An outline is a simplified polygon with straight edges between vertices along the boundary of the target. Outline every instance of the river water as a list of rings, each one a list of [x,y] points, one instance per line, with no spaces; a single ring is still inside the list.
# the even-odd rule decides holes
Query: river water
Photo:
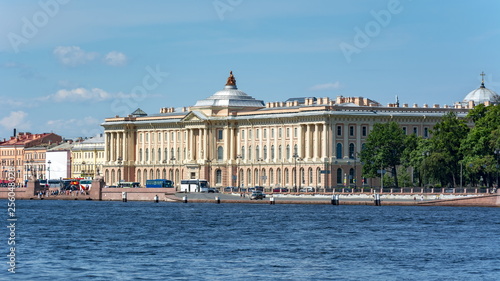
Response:
[[[2,243],[3,255],[0,279],[5,280],[500,280],[500,208],[466,208],[454,207],[291,205],[183,203],[68,201],[29,201],[16,201],[16,274],[8,273],[6,262],[9,247],[5,238]],[[0,206],[5,206],[4,224],[7,225],[7,200],[0,200]],[[2,237],[9,236],[7,228],[2,226]]]

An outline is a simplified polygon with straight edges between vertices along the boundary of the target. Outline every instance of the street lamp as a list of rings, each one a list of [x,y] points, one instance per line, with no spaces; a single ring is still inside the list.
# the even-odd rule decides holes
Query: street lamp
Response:
[[[243,158],[244,157],[240,154],[238,154],[236,158],[237,158],[236,167],[237,168],[236,171],[236,187],[239,188],[240,186],[240,182],[241,180],[239,176],[239,163]]]
[[[123,160],[121,156],[119,156],[117,160],[117,163],[119,167],[118,172],[118,187],[120,187],[121,179],[121,168],[122,160]]]
[[[500,165],[500,149],[495,149],[494,154],[496,155],[497,161],[497,166],[496,164],[497,172],[497,188],[500,187],[499,175]]]
[[[294,176],[294,188],[296,192],[298,192],[297,181],[297,161],[299,161],[303,159],[301,158],[300,157],[297,153],[295,153],[291,156],[295,159],[294,160],[295,171]]]
[[[258,186],[261,186],[261,184],[260,180],[262,176],[261,175],[261,165],[262,161],[265,161],[261,158],[259,158],[255,161],[257,161],[259,169],[258,172]]]
[[[50,160],[46,163],[48,163],[47,172],[48,170],[48,176],[47,181],[50,180],[50,169],[51,161]]]

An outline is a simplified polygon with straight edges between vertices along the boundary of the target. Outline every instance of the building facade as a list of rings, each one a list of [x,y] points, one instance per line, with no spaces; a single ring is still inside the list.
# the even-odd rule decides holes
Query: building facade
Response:
[[[71,149],[71,173],[72,177],[77,178],[85,178],[92,179],[96,177],[101,175],[102,171],[102,166],[104,162],[104,134],[100,134],[88,139],[87,139],[74,143]]]
[[[362,174],[362,165],[359,160],[359,153],[374,124],[394,121],[398,123],[407,134],[415,134],[425,138],[430,137],[430,130],[446,113],[453,112],[463,118],[475,104],[473,100],[465,100],[452,106],[426,105],[421,106],[395,103],[384,106],[375,101],[360,97],[337,97],[333,99],[326,97],[291,98],[283,102],[264,102],[253,98],[236,88],[236,80],[231,72],[224,88],[208,98],[197,101],[194,106],[176,111],[172,108],[161,108],[159,114],[147,114],[139,109],[128,116],[107,118],[102,125],[105,130],[105,144],[104,179],[108,185],[116,185],[118,181],[137,181],[144,185],[147,179],[164,178],[174,180],[178,187],[181,179],[207,179],[215,187],[235,186],[244,187],[263,186],[267,189],[282,187],[297,190],[302,187],[314,187],[320,190],[340,186],[378,185],[378,179],[365,179]]]
[[[22,132],[18,133],[14,133],[14,136],[7,140],[5,139],[0,142],[0,161],[2,165],[2,179],[13,177],[17,185],[23,185],[26,180],[35,179],[45,179],[45,172],[47,168],[45,160],[45,153],[49,145],[58,143],[62,140],[61,136],[51,133],[37,134],[25,133]]]

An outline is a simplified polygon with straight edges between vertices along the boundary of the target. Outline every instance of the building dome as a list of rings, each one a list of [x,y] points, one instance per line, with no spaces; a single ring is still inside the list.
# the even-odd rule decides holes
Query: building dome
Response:
[[[491,90],[485,87],[484,82],[484,72],[480,75],[483,76],[482,82],[480,87],[472,91],[468,94],[466,96],[463,101],[463,103],[467,103],[471,101],[473,101],[475,105],[476,104],[481,104],[486,102],[497,103],[500,101],[500,97],[498,94]]]
[[[245,108],[260,108],[265,106],[263,100],[258,100],[248,95],[244,92],[238,89],[236,85],[236,81],[231,71],[224,89],[217,92],[211,96],[205,99],[197,101],[194,107],[201,107],[205,108],[210,107],[222,107]]]

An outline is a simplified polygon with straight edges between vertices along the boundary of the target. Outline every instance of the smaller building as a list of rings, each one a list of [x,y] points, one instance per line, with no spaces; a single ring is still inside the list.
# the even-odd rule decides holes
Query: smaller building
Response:
[[[71,149],[73,146],[73,141],[67,141],[60,144],[47,149],[46,156],[46,178],[50,180],[60,179],[67,178],[71,177]]]
[[[99,134],[88,139],[74,143],[71,149],[71,176],[77,178],[85,178],[92,179],[96,177],[101,175],[102,171],[102,167],[105,160],[104,134]]]

